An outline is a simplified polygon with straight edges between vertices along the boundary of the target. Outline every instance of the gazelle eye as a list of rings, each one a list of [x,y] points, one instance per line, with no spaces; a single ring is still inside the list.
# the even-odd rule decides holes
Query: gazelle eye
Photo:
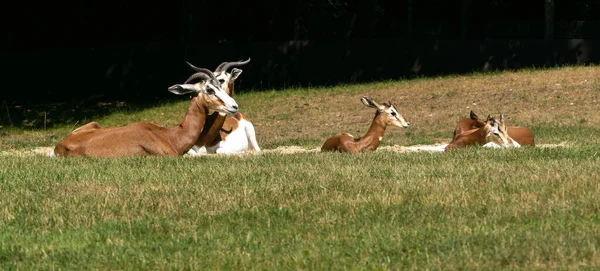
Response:
[[[212,95],[215,94],[215,90],[210,86],[209,85],[206,89],[207,93],[208,94]]]
[[[219,81],[222,85],[225,81],[224,79],[219,79]]]
[[[397,116],[397,113],[395,112],[391,112],[392,117],[393,116]]]

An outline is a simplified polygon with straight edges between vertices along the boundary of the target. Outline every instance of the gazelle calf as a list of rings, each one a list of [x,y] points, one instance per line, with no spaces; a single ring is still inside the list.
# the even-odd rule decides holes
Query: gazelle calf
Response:
[[[376,150],[383,138],[384,133],[387,126],[390,125],[398,127],[408,128],[411,124],[405,120],[403,116],[399,114],[395,107],[393,106],[391,100],[386,104],[381,105],[375,102],[369,97],[363,96],[360,101],[366,106],[377,109],[375,116],[369,129],[363,137],[356,138],[347,133],[342,133],[329,137],[324,143],[321,148],[321,151],[355,152],[360,152],[365,151]]]
[[[146,155],[173,156],[182,155],[190,149],[201,133],[206,120],[210,111],[215,111],[231,115],[237,113],[238,107],[234,99],[225,93],[211,71],[204,69],[199,69],[196,73],[189,77],[185,83],[171,86],[168,90],[173,93],[180,95],[192,93],[192,97],[183,121],[177,127],[165,128],[149,122],[139,122],[120,127],[103,128],[96,122],[89,123],[75,130],[59,142],[50,156],[118,157]]]
[[[525,127],[515,126],[507,126],[506,131],[510,137],[521,145],[534,146],[535,144],[535,139],[533,133],[529,129]],[[462,132],[468,130],[479,128],[485,123],[471,110],[470,113],[470,117],[463,119],[457,123],[453,135],[453,137]]]
[[[196,155],[208,153],[219,153],[227,154],[243,152],[251,148],[255,151],[260,151],[256,138],[254,126],[244,114],[239,112],[232,116],[225,116],[221,114],[213,114],[207,121],[205,125],[205,130],[198,139],[194,145],[187,153],[191,155]],[[242,72],[242,69],[235,68],[250,62],[250,57],[247,61],[227,62],[223,62],[213,72],[219,81],[222,87],[232,98],[234,94],[234,82]],[[189,63],[188,64],[191,68],[195,70],[199,68]],[[234,67],[229,73],[227,69]]]
[[[453,149],[466,147],[472,145],[478,145],[491,148],[514,147],[520,147],[520,144],[518,143],[509,136],[506,131],[506,126],[504,122],[504,116],[501,112],[499,121],[489,115],[485,122],[483,122],[477,118],[477,122],[480,127],[475,129],[465,130],[459,133],[455,134],[450,144],[445,147],[445,151]]]

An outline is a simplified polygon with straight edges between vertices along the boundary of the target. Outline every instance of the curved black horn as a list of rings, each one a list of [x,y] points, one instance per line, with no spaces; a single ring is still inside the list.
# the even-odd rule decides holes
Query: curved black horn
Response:
[[[215,72],[224,72],[228,70],[228,69],[232,67],[236,67],[244,65],[249,63],[251,59],[251,58],[246,59],[248,60],[242,61],[242,60],[235,62],[224,62],[219,65],[215,70]]]
[[[197,67],[190,63],[186,61],[187,64],[194,70],[198,72],[202,72],[207,74],[209,75],[211,79],[217,80],[212,71],[209,70],[205,68],[201,68]]]
[[[193,69],[194,70],[199,71],[197,70],[202,69],[202,68],[197,67],[192,64],[191,63],[186,61],[187,65]]]
[[[196,79],[200,78],[205,80],[209,80],[212,79],[209,75],[203,72],[198,72],[193,74],[185,81],[184,85],[185,84],[187,84],[195,80]],[[210,73],[211,75],[213,74],[211,73]],[[214,78],[214,75],[213,76]]]

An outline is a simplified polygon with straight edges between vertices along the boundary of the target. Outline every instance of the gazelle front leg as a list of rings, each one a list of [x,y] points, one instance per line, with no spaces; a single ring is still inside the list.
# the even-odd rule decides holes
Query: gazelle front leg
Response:
[[[186,153],[189,155],[204,155],[208,153],[206,147],[202,146],[203,147],[199,147],[195,145]]]
[[[237,153],[239,152],[235,150],[237,149],[232,148],[226,144],[222,144],[222,142],[219,142],[215,147],[215,153],[218,154],[228,154]]]

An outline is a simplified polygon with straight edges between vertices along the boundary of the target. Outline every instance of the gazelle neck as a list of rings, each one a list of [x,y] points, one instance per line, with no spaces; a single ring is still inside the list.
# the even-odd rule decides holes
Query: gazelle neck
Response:
[[[168,134],[173,144],[179,155],[186,153],[194,144],[203,130],[203,128],[207,118],[208,108],[200,100],[200,95],[192,98],[188,107],[188,109],[182,122],[178,126],[171,128]]]
[[[361,144],[366,149],[374,150],[378,147],[381,142],[386,129],[387,125],[381,116],[382,116],[379,112],[373,120],[366,134],[362,137],[359,140]]]
[[[486,131],[485,127],[482,127],[478,129],[472,134],[481,145],[487,143],[487,138],[490,131],[488,128]]]
[[[232,81],[228,84],[228,88],[230,93],[227,93],[232,97],[233,97],[235,93],[234,90],[234,81]]]
[[[209,144],[213,143],[220,135],[220,131],[227,117],[217,112],[215,112],[208,116],[203,126],[203,129],[196,141],[194,145],[200,147]]]
[[[220,131],[222,127],[225,122],[227,116],[222,114],[215,112],[209,115],[208,115],[201,133],[194,145],[199,147],[214,143],[220,135]],[[232,79],[227,85],[227,94],[232,97],[234,96],[234,82]]]

